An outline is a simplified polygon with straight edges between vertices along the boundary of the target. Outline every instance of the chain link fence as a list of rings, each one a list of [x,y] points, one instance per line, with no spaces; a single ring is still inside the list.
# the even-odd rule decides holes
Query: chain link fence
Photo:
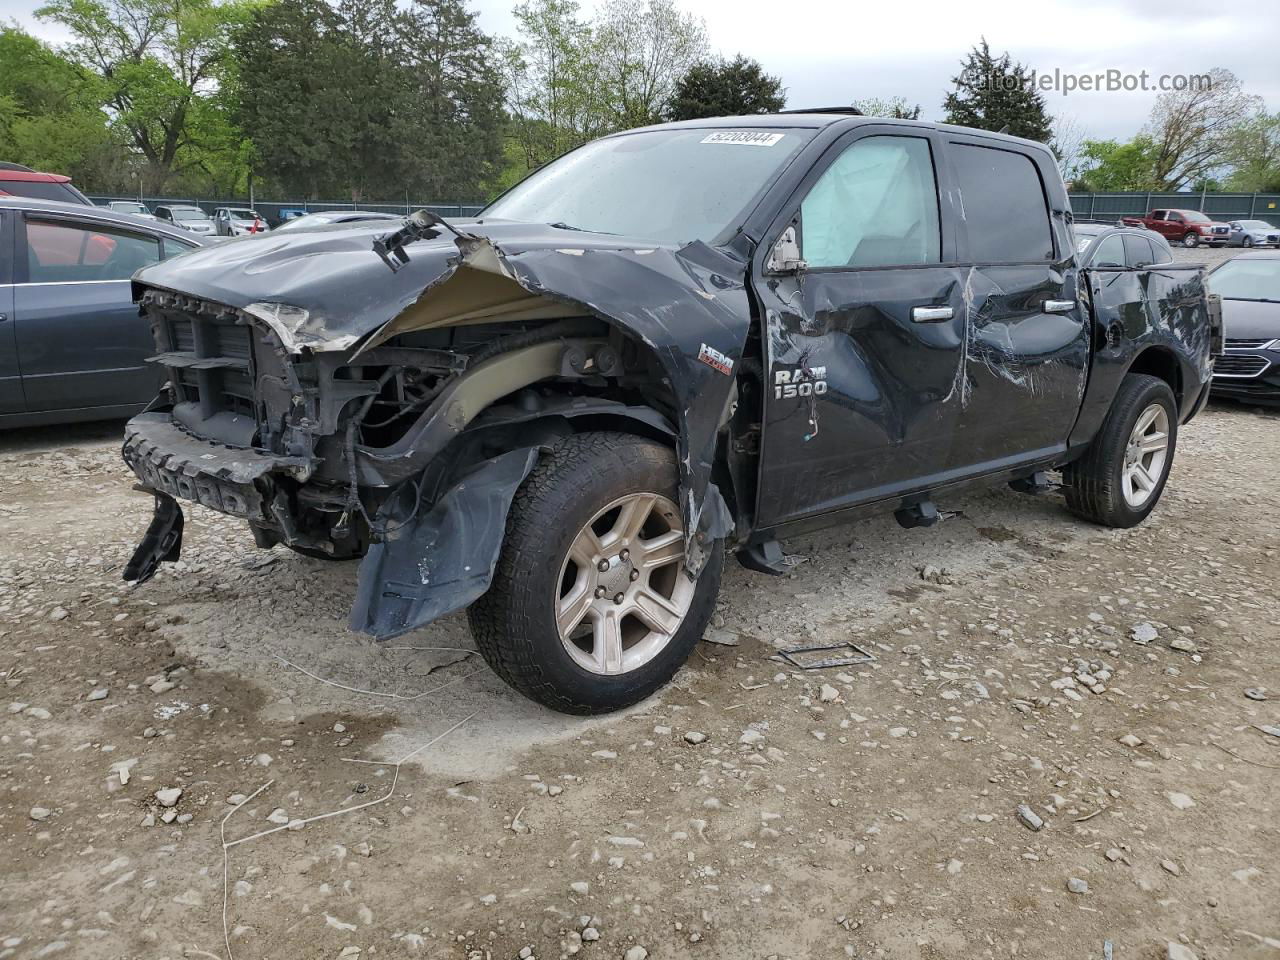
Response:
[[[1071,192],[1070,197],[1073,212],[1077,220],[1093,220],[1112,221],[1124,216],[1143,216],[1151,210],[1164,208],[1197,210],[1218,221],[1253,219],[1265,221],[1274,227],[1280,227],[1280,194],[1209,192],[1136,192],[1090,193]]]
[[[134,203],[141,203],[151,212],[156,206],[178,204],[198,206],[211,216],[218,207],[253,209],[266,219],[269,225],[275,226],[287,219],[307,213],[340,210],[356,210],[383,212],[405,215],[417,210],[426,209],[443,217],[465,218],[476,215],[485,205],[481,203],[467,204],[446,204],[425,202],[363,203],[292,200],[250,202],[243,199],[216,199],[145,196],[103,195],[92,195],[88,198],[96,205],[106,205],[114,201]]]

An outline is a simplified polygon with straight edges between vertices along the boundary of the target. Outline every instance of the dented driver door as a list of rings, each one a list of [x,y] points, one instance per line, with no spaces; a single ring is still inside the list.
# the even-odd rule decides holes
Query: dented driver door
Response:
[[[775,220],[769,243],[789,228],[795,231],[794,255],[803,263],[779,263],[768,246],[752,268],[764,320],[765,404],[757,521],[764,527],[910,492],[944,480],[963,390],[964,270],[954,266],[954,243],[939,201],[942,171],[933,134],[916,128],[887,124],[861,127],[830,147]]]

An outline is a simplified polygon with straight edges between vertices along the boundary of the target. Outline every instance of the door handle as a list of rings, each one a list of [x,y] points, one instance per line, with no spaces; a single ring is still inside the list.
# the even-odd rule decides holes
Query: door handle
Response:
[[[911,308],[910,315],[911,320],[916,323],[945,321],[950,319],[955,315],[952,306],[942,306],[916,306]]]
[[[1047,313],[1064,313],[1069,312],[1076,307],[1076,300],[1045,300],[1042,306],[1043,311]]]

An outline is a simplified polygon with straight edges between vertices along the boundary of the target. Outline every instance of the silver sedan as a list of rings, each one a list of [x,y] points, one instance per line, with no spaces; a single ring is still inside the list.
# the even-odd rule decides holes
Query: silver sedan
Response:
[[[1257,247],[1274,246],[1280,246],[1280,229],[1262,220],[1250,219],[1229,222],[1230,231],[1227,246]]]

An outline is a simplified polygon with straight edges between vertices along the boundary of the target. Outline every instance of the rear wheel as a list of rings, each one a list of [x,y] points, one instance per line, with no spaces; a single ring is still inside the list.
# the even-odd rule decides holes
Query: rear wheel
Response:
[[[1189,231],[1183,235],[1182,242],[1183,246],[1187,248],[1194,248],[1198,246],[1200,238],[1197,232]]]
[[[506,537],[491,589],[469,611],[470,625],[482,655],[504,680],[527,697],[561,712],[581,714],[614,711],[643,699],[667,682],[685,661],[712,616],[723,562],[719,543],[696,581],[689,578],[685,569],[684,530],[677,501],[676,460],[671,449],[631,435],[599,432],[561,439],[524,482],[509,512]]]
[[[1068,507],[1079,516],[1112,527],[1131,527],[1145,519],[1155,507],[1165,486],[1175,453],[1177,430],[1177,407],[1172,391],[1164,381],[1148,375],[1130,374],[1122,382],[1112,406],[1098,433],[1082,457],[1064,468],[1065,489]]]

